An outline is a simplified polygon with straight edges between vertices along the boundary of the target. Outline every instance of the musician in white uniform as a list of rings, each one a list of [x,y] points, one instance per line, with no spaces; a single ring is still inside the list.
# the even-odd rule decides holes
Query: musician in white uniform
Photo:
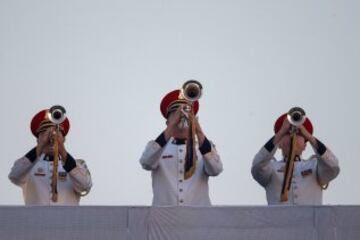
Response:
[[[167,94],[162,100],[160,107],[162,115],[167,119],[166,123],[167,127],[156,140],[153,140],[148,143],[141,157],[140,162],[144,169],[151,171],[152,177],[153,199],[153,205],[158,206],[207,206],[211,205],[209,195],[208,180],[209,176],[217,176],[222,172],[223,168],[222,163],[214,145],[206,137],[197,120],[195,122],[196,133],[198,140],[196,149],[197,155],[197,160],[192,162],[185,159],[186,149],[186,144],[188,137],[188,127],[180,124],[183,117],[183,112],[186,101],[180,98],[180,91],[176,90]],[[196,114],[199,108],[199,104],[197,100],[194,104],[194,113]]]
[[[56,201],[52,201],[52,189],[51,187],[53,168],[54,148],[55,126],[48,118],[48,109],[41,111],[34,116],[31,122],[31,130],[33,134],[37,139],[37,146],[30,150],[26,155],[15,162],[9,174],[9,179],[16,185],[22,188],[25,205],[78,205],[81,196],[85,195],[90,191],[92,184],[90,173],[86,165],[84,160],[76,160],[66,151],[64,143],[65,139],[70,127],[69,120],[66,118],[64,122],[60,124],[60,134],[58,134],[59,152],[58,176],[57,185],[58,196]]]
[[[254,158],[251,171],[254,178],[259,184],[265,188],[266,192],[267,201],[269,205],[277,204],[290,205],[322,205],[322,193],[332,179],[333,180],[338,175],[340,170],[336,156],[320,141],[312,135],[313,131],[313,126],[308,117],[305,121],[299,128],[299,132],[296,138],[296,149],[293,175],[288,195],[288,201],[281,202],[281,194],[285,169],[285,165],[290,153],[290,131],[291,125],[287,119],[287,114],[284,114],[277,119],[274,126],[275,136],[270,139],[260,150]],[[308,141],[316,153],[307,160],[304,160],[301,155],[305,149]],[[279,147],[282,152],[283,158],[279,161],[274,158],[274,154]]]

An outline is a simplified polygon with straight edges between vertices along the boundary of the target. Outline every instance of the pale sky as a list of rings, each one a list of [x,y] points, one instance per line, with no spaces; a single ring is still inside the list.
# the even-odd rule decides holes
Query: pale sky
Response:
[[[277,0],[221,0],[185,0],[181,1],[167,0],[100,0],[45,1],[0,0],[0,131],[1,158],[0,165],[0,205],[23,205],[21,189],[10,182],[7,177],[13,162],[34,147],[36,142],[30,131],[30,119],[40,110],[59,103],[66,108],[72,125],[66,141],[67,150],[76,158],[85,159],[92,174],[94,184],[91,193],[80,201],[84,205],[150,205],[152,198],[150,173],[140,168],[139,159],[148,141],[157,137],[166,127],[159,110],[160,99],[169,91],[180,88],[187,79],[197,79],[203,84],[204,92],[200,102],[199,120],[208,138],[215,143],[224,165],[224,173],[209,181],[212,203],[216,205],[266,205],[265,190],[251,177],[250,168],[254,155],[272,135],[273,123],[278,116],[295,105],[303,107],[314,124],[314,135],[324,142],[340,160],[341,173],[324,193],[324,204],[360,204],[360,191],[357,185],[360,166],[359,154],[360,116],[357,105],[360,101],[359,91],[360,36],[359,19],[360,2],[355,0],[305,0],[299,1]],[[313,154],[309,145],[304,157]]]

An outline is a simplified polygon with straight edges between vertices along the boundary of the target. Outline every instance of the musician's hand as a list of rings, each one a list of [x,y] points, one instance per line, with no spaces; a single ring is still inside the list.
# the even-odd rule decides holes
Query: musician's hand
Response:
[[[182,114],[182,112],[181,112],[183,108],[181,106],[173,113],[171,113],[168,119],[168,127],[175,128],[178,124],[181,118]]]
[[[64,144],[65,142],[65,138],[60,130],[58,134],[59,153],[61,157],[62,161],[64,161],[65,163],[67,156],[67,152]]]
[[[303,125],[302,125],[298,128],[300,132],[300,133],[305,139],[305,140],[309,141],[312,146],[316,149],[318,148],[318,145],[316,139],[313,135],[309,133]]]
[[[65,143],[65,137],[64,137],[62,132],[60,130],[57,135],[55,128],[53,127],[50,133],[50,138],[54,139],[55,140],[56,135],[57,137],[58,150],[60,157],[61,155],[61,160],[65,163],[67,156],[67,151],[66,151],[64,143]]]
[[[288,134],[290,132],[291,126],[291,125],[287,118],[286,117],[282,125],[282,126],[279,131],[282,136]]]
[[[273,142],[275,145],[279,143],[283,137],[287,134],[289,134],[291,127],[291,125],[287,118],[286,117],[280,129],[276,134],[274,138]]]
[[[175,112],[171,113],[169,117],[168,118],[167,123],[167,127],[164,132],[165,136],[165,138],[167,141],[173,136],[174,130],[177,126],[181,118],[182,112],[181,113],[182,107],[179,107]]]
[[[203,132],[199,122],[198,117],[195,117],[194,120],[195,127],[195,131],[199,141],[199,145],[201,146],[204,142],[205,138],[205,136]]]
[[[45,146],[48,144],[49,144],[50,138],[50,134],[52,130],[53,132],[53,128],[49,128],[44,131],[40,133],[39,133],[37,141],[37,145],[36,150],[37,156],[39,156],[41,155],[43,151]]]

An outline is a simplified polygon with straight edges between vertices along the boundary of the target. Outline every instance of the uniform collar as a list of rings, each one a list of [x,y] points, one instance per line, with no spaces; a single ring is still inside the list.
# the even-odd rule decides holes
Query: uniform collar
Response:
[[[301,160],[300,156],[295,156],[295,161],[301,161]],[[283,161],[286,162],[284,157]]]
[[[184,139],[173,139],[172,144],[178,145],[182,145],[186,143],[186,140]]]
[[[53,156],[45,155],[43,159],[45,161],[50,161],[50,162],[54,160],[54,157]]]
[[[52,156],[45,155],[43,159],[45,161],[47,161],[52,162],[54,159],[54,157]],[[57,159],[61,160],[62,159],[59,153],[59,158]]]

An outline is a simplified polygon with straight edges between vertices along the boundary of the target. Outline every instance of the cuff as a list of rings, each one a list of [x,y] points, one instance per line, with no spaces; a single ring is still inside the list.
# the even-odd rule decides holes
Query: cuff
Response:
[[[210,141],[205,137],[205,139],[203,143],[199,148],[200,151],[202,155],[204,155],[209,152],[211,152],[211,147],[212,149]]]
[[[325,153],[327,149],[326,147],[320,140],[316,139],[318,147],[316,150],[319,155],[321,156]]]
[[[36,147],[33,148],[33,149],[28,152],[25,156],[26,158],[30,160],[30,162],[33,162],[31,163],[35,162],[35,161],[37,157],[36,151]]]
[[[67,158],[64,165],[63,164],[63,168],[64,168],[66,172],[69,172],[76,167],[76,162],[74,158],[68,153],[67,154]]]
[[[275,146],[273,142],[275,136],[273,136],[264,146],[264,147],[268,152],[272,152],[274,150]]]
[[[164,147],[166,145],[167,141],[166,141],[164,132],[162,132],[157,138],[155,141],[157,143],[162,147]]]

